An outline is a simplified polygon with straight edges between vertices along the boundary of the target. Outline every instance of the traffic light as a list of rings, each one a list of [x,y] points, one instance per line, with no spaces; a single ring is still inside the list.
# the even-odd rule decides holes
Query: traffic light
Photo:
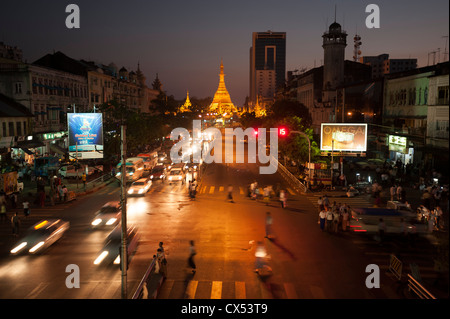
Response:
[[[257,136],[258,134],[258,129],[254,129],[254,135]]]
[[[278,134],[280,137],[284,137],[288,136],[289,133],[288,128],[287,128],[283,126],[281,127],[279,127],[278,130]]]

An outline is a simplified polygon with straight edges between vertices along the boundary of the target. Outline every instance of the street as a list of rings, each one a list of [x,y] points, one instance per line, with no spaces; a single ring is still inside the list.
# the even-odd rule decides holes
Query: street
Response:
[[[380,247],[371,238],[349,233],[330,234],[321,232],[317,223],[316,196],[295,194],[278,174],[260,176],[257,164],[211,164],[206,166],[200,179],[196,200],[189,200],[186,184],[155,181],[148,193],[141,197],[128,197],[128,226],[137,225],[141,239],[136,252],[132,257],[127,274],[127,291],[129,297],[133,294],[157,249],[159,241],[163,241],[168,263],[168,275],[157,298],[187,298],[204,299],[217,298],[282,299],[387,298],[403,298],[396,292],[395,281],[387,272],[391,250],[396,244]],[[84,299],[121,298],[121,274],[118,266],[98,266],[93,264],[110,229],[93,230],[90,226],[94,213],[106,202],[120,199],[119,183],[115,181],[95,192],[82,197],[73,202],[42,208],[34,208],[27,220],[22,216],[22,230],[43,218],[55,217],[70,221],[70,229],[62,239],[41,255],[33,256],[9,256],[9,250],[14,243],[8,223],[0,225],[2,236],[0,248],[0,298],[32,298]],[[288,206],[283,210],[277,198],[272,198],[268,206],[261,201],[256,202],[247,197],[247,186],[255,180],[262,189],[267,185],[279,185],[287,190]],[[260,277],[255,272],[255,246],[258,241],[263,242],[270,256],[269,264],[273,271],[272,276]],[[407,252],[419,264],[429,269],[432,249],[426,240],[421,240],[415,249]],[[365,287],[366,266],[375,262],[381,269],[380,289],[369,289]],[[68,264],[78,265],[80,270],[80,288],[67,289],[65,282],[68,275],[65,271]],[[189,240],[194,240],[198,253],[195,258],[197,270],[194,276],[187,267]],[[273,215],[274,240],[265,238],[265,221],[266,211]],[[227,185],[233,185],[233,203],[227,200]],[[361,207],[370,203],[357,198]]]

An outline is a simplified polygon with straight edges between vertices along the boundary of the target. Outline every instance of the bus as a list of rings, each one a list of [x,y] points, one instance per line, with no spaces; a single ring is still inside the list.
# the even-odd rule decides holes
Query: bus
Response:
[[[138,158],[142,158],[144,162],[144,170],[149,171],[155,166],[157,165],[158,161],[158,152],[154,151],[155,152],[145,153],[141,153],[137,155]]]
[[[137,157],[133,157],[131,158],[127,158],[126,161],[126,182],[133,182],[141,178],[144,172],[144,162],[142,158]],[[122,168],[122,163],[120,162],[116,167],[116,173],[115,177],[119,180],[121,180]]]

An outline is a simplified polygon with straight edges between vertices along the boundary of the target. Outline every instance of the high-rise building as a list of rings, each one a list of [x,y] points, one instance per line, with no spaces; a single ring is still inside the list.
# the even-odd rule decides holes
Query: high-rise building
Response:
[[[250,99],[249,104],[252,109],[257,101],[264,103],[273,101],[278,87],[283,87],[285,84],[286,62],[286,32],[274,32],[270,31],[264,32],[253,32],[252,41],[252,46],[250,50]]]

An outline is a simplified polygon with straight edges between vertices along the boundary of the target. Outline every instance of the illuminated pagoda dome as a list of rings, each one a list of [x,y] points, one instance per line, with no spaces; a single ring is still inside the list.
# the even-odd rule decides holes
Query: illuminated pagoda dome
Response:
[[[189,91],[187,91],[187,96],[185,102],[181,107],[180,105],[179,112],[183,113],[186,112],[191,112],[190,108],[192,105],[189,98]]]
[[[233,113],[238,111],[232,102],[229,94],[226,88],[224,80],[225,75],[223,71],[224,67],[223,68],[223,63],[221,60],[220,71],[220,79],[218,88],[215,94],[212,102],[209,107],[209,112],[213,112],[221,115],[226,114],[226,116],[231,116]]]

